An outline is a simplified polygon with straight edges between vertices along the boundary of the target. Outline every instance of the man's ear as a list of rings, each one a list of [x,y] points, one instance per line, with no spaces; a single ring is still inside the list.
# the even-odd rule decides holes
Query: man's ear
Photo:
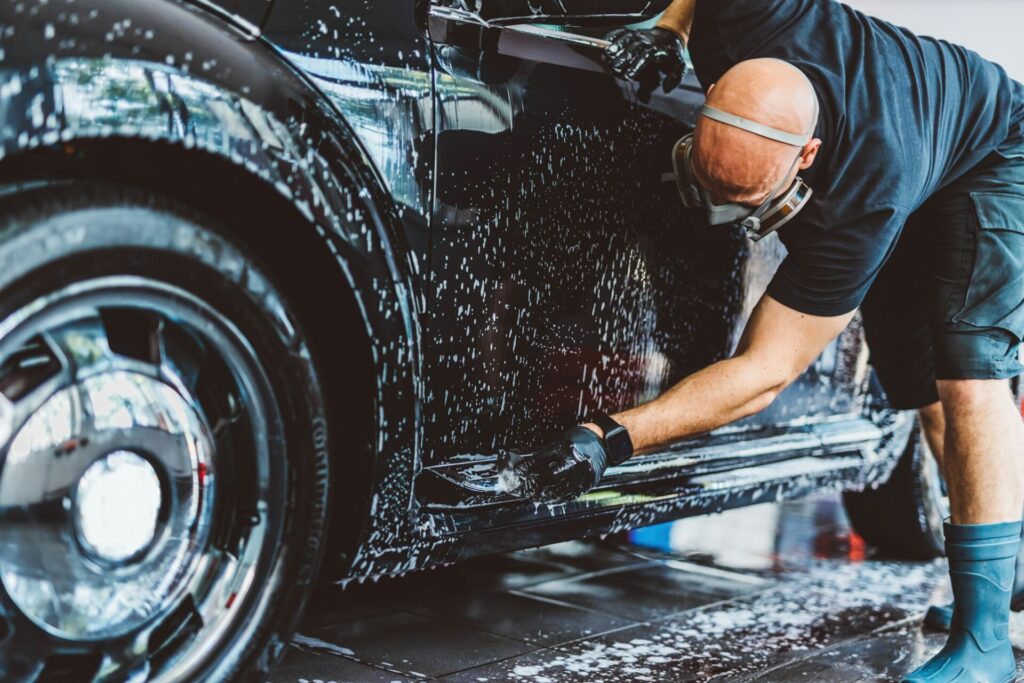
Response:
[[[813,163],[820,148],[822,142],[819,138],[814,138],[805,145],[802,150],[800,162],[798,166],[799,170],[803,170],[809,168]]]
[[[713,84],[710,84],[706,91],[705,95],[710,94],[711,90],[715,87],[715,83],[711,83]]]

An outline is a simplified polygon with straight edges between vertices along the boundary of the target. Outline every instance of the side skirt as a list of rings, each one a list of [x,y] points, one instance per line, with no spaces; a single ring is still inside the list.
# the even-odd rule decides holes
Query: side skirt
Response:
[[[802,496],[823,489],[842,490],[859,489],[885,479],[892,470],[914,423],[909,414],[893,412],[879,423],[860,416],[777,430],[752,440],[750,433],[728,432],[677,444],[665,452],[648,455],[610,470],[601,486],[570,504],[539,505],[494,492],[495,458],[460,460],[423,471],[418,493],[435,495],[430,499],[421,499],[420,530],[426,535],[459,543],[464,535],[471,550],[459,556],[541,544],[584,535],[609,534],[672,519],[721,511],[726,509]]]
[[[649,455],[610,471],[603,485],[569,504],[542,505],[494,493],[495,457],[465,456],[421,472],[416,482],[413,521],[416,533],[408,546],[383,537],[363,547],[365,568],[339,581],[342,585],[439,566],[478,555],[538,546],[571,539],[608,535],[660,522],[723,511],[727,509],[799,497],[823,490],[856,490],[885,481],[897,463],[915,422],[911,412],[876,411],[870,418],[856,416],[775,430],[754,439],[749,431],[722,432],[678,445],[661,453]]]

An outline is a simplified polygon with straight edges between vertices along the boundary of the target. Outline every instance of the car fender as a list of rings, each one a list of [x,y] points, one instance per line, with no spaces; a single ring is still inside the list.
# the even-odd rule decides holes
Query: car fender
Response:
[[[260,178],[269,190],[290,200],[323,242],[355,297],[371,347],[376,378],[373,485],[390,493],[373,497],[375,508],[367,535],[399,547],[411,528],[411,483],[419,458],[419,418],[421,401],[418,315],[426,304],[413,276],[419,270],[398,226],[397,211],[371,161],[332,104],[249,28],[185,3],[162,0],[54,0],[48,3],[2,3],[0,20],[0,163],[9,163],[19,155],[40,148],[72,146],[75,141],[112,138],[157,141],[218,156]]]

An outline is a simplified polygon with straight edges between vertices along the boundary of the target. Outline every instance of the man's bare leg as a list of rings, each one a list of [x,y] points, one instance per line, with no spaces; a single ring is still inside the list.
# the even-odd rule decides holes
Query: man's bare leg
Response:
[[[940,458],[950,497],[952,522],[956,524],[977,524],[1019,520],[1024,506],[1024,426],[1006,380],[939,380],[938,386],[946,421],[945,438]]]
[[[937,402],[918,409],[923,433],[931,451],[938,463],[940,471],[944,473],[942,459],[946,425],[941,402]],[[953,603],[930,605],[924,617],[924,623],[926,627],[940,631],[948,631],[951,625],[953,610]],[[1020,610],[1024,599],[1024,552],[1018,555],[1017,566],[1012,598],[1013,610]]]
[[[948,683],[954,680],[989,681],[1012,681],[1016,667],[1008,635],[1008,621],[1021,533],[1021,511],[1024,506],[1024,428],[1006,380],[939,380],[938,387],[946,422],[942,461],[950,498],[952,523],[945,525],[946,547],[955,604],[947,643],[934,657],[904,678],[904,683]]]
[[[921,426],[926,442],[939,467],[939,471],[944,473],[943,466],[944,443],[946,424],[941,401],[937,401],[919,409],[918,413]]]

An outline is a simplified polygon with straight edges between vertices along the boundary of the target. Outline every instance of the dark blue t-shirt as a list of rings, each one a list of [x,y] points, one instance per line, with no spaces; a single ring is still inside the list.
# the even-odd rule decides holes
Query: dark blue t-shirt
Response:
[[[738,61],[760,57],[782,58],[801,69],[814,85],[820,101],[821,113],[815,135],[824,141],[815,163],[801,174],[814,191],[810,204],[778,233],[789,252],[769,286],[768,294],[785,305],[811,315],[830,316],[848,313],[859,305],[894,247],[907,217],[935,192],[965,173],[1008,139],[1024,135],[1024,89],[999,66],[962,47],[940,40],[920,36],[831,0],[698,0],[689,46],[697,77],[705,89]]]

